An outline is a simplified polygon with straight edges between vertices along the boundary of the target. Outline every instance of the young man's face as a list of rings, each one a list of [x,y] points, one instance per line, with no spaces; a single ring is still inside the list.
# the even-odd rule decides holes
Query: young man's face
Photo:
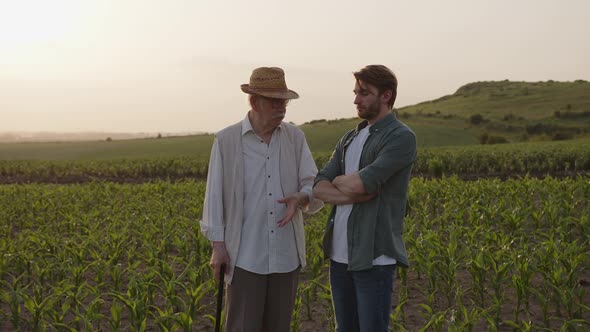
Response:
[[[358,117],[366,120],[370,121],[374,119],[380,114],[382,107],[382,102],[378,90],[375,86],[359,81],[355,82],[355,87],[353,91],[355,95],[354,104],[356,105]]]

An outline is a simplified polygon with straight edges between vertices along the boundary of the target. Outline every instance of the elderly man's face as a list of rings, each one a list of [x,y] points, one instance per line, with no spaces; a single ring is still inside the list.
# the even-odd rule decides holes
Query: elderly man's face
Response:
[[[266,125],[271,125],[275,127],[279,126],[281,122],[284,118],[286,114],[286,107],[290,101],[287,99],[282,99],[272,98],[257,96],[256,101],[256,110],[255,110]]]

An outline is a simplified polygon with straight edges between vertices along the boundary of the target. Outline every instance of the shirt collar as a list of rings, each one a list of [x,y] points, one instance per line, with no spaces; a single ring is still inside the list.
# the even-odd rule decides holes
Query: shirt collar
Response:
[[[382,119],[370,126],[369,130],[371,133],[375,131],[379,131],[381,129],[386,127],[392,123],[396,122],[398,120],[393,112],[391,112],[388,114]],[[366,119],[357,125],[356,130],[355,130],[357,133],[368,125],[368,122]]]
[[[247,113],[245,117],[242,121],[242,133],[241,131],[242,136],[249,132],[250,131],[254,132],[254,131],[251,124]]]
[[[252,133],[256,134],[252,126],[248,116],[249,112],[248,112],[245,117],[242,121],[242,130],[241,132],[242,136],[246,134],[251,131]],[[280,129],[282,126],[282,121],[281,124],[275,129]]]

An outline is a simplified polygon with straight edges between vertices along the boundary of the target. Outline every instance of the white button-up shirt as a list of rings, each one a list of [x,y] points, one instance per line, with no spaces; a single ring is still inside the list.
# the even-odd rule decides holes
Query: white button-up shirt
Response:
[[[300,265],[293,225],[289,223],[282,227],[278,227],[277,222],[286,214],[286,205],[276,201],[291,193],[283,193],[280,178],[280,141],[277,136],[281,126],[276,128],[268,145],[255,134],[247,115],[242,122],[242,142],[244,165],[244,219],[241,234],[240,246],[236,260],[236,266],[251,272],[263,274],[292,272]],[[206,203],[203,209],[203,214],[207,216],[211,229],[220,230],[210,234],[209,241],[224,241],[222,219],[210,217],[223,215],[223,208],[221,200],[221,194],[210,189],[207,194]],[[217,140],[215,140],[212,148],[210,171],[207,186],[211,188],[221,188],[221,171],[222,161],[218,151]],[[307,193],[311,198],[312,180],[300,190]],[[311,168],[303,173],[314,174],[315,164],[303,165]]]

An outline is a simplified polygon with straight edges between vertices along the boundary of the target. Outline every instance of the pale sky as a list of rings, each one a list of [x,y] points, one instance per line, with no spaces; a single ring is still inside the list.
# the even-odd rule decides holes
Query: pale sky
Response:
[[[261,66],[279,66],[285,70],[288,87],[302,96],[289,105],[286,120],[297,124],[316,119],[348,118],[355,116],[352,90],[354,85],[353,72],[368,64],[385,64],[397,74],[399,82],[397,108],[454,93],[460,86],[470,82],[496,80],[536,81],[590,79],[590,0],[426,0],[422,1],[380,0],[301,0],[295,1],[273,0],[230,1],[210,0],[0,0],[0,132],[12,131],[213,132],[242,119],[248,110],[246,95],[240,91],[240,84],[247,83],[252,69]]]

